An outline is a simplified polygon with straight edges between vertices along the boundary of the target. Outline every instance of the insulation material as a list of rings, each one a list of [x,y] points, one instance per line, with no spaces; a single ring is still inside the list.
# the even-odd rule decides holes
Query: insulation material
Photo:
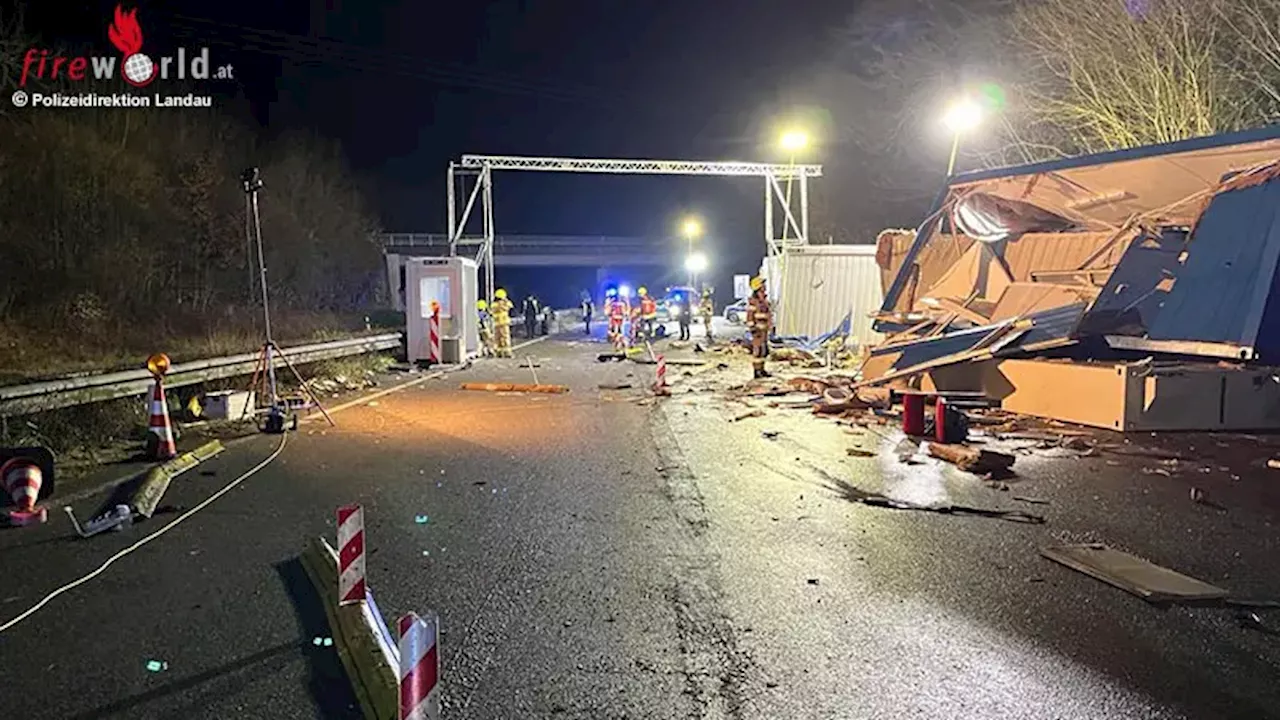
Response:
[[[1084,298],[1085,292],[1081,288],[1064,285],[1024,282],[1011,284],[999,300],[990,317],[991,322],[999,322],[1029,315],[1038,312],[1080,303]]]
[[[1081,269],[1085,267],[1094,268],[1108,268],[1117,264],[1127,248],[1130,237],[1124,237],[1113,241],[1114,232],[1100,232],[1046,233],[1029,233],[1007,241],[1001,254],[1011,274],[1016,281],[1044,280],[1057,281],[1058,277],[1046,278],[1048,274]],[[1087,263],[1096,254],[1096,258]]]
[[[780,266],[779,313],[777,334],[785,336],[817,337],[832,331],[848,316],[850,320],[850,339],[860,346],[874,345],[882,339],[872,328],[872,316],[879,307],[883,295],[880,283],[880,273],[876,263],[876,247],[869,245],[822,245],[790,248]]]
[[[962,257],[975,244],[973,240],[962,236],[949,235],[940,237],[921,251],[913,264],[920,269],[915,271],[900,301],[892,310],[899,312],[908,312],[923,290],[937,284],[948,272],[954,263]],[[915,239],[914,231],[895,231],[882,232],[877,245],[877,263],[881,270],[881,286],[887,290],[900,270],[903,261]]]

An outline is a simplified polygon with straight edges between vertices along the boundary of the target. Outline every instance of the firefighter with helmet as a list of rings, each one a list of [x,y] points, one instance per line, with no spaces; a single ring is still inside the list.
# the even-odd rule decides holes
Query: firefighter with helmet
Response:
[[[625,344],[623,326],[628,314],[627,306],[619,294],[616,288],[609,288],[606,293],[605,309],[608,325],[607,335],[611,343],[618,352],[623,352]]]
[[[765,362],[769,353],[768,341],[772,327],[772,314],[763,277],[758,276],[749,281],[752,292],[748,300],[747,315],[751,338],[751,350],[754,379],[772,377],[765,369]]]
[[[511,319],[510,314],[514,306],[507,296],[507,292],[502,288],[498,288],[494,293],[494,299],[489,309],[494,321],[496,332],[496,356],[501,357],[512,357],[511,338]]]
[[[490,357],[495,354],[494,347],[494,338],[492,324],[492,317],[488,310],[488,303],[482,299],[477,301],[477,308],[479,324],[478,327],[481,346],[480,351],[482,357]]]
[[[698,312],[702,319],[705,330],[706,341],[713,341],[712,326],[712,322],[714,314],[714,306],[712,297],[713,289],[709,286],[703,288],[699,305]]]
[[[646,287],[641,287],[638,289],[639,301],[639,312],[641,323],[641,332],[646,341],[652,340],[654,336],[655,326],[658,314],[657,302],[649,295]]]

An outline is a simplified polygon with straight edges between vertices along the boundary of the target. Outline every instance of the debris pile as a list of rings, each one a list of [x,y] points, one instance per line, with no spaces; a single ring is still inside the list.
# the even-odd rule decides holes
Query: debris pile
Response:
[[[886,292],[874,327],[887,338],[870,350],[855,388],[888,385],[926,390],[978,392],[999,401],[1006,410],[1120,431],[1270,429],[1280,424],[1280,387],[1266,363],[1280,363],[1280,335],[1264,331],[1265,319],[1280,316],[1280,239],[1269,230],[1280,212],[1280,129],[1272,129],[959,176],[917,232],[886,231],[878,238],[876,256]]]

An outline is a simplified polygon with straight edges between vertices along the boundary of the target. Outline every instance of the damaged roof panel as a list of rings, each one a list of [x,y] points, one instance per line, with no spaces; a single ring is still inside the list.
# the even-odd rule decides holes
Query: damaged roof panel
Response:
[[[1275,291],[1275,277],[1280,254],[1280,181],[1269,179],[1260,184],[1221,193],[1210,203],[1191,236],[1184,264],[1177,271],[1178,277],[1150,328],[1148,338],[1159,341],[1190,341],[1234,345],[1241,349],[1240,359],[1268,358],[1280,360],[1280,336],[1263,337],[1264,315],[1280,314],[1280,292]]]

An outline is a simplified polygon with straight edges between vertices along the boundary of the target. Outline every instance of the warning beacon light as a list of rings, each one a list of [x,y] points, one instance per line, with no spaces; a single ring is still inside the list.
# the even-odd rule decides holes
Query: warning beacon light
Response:
[[[618,289],[619,295],[625,298],[632,297],[632,292],[630,286],[626,285],[621,285]]]
[[[610,285],[605,292],[606,297],[616,297],[618,294],[618,289]]]

